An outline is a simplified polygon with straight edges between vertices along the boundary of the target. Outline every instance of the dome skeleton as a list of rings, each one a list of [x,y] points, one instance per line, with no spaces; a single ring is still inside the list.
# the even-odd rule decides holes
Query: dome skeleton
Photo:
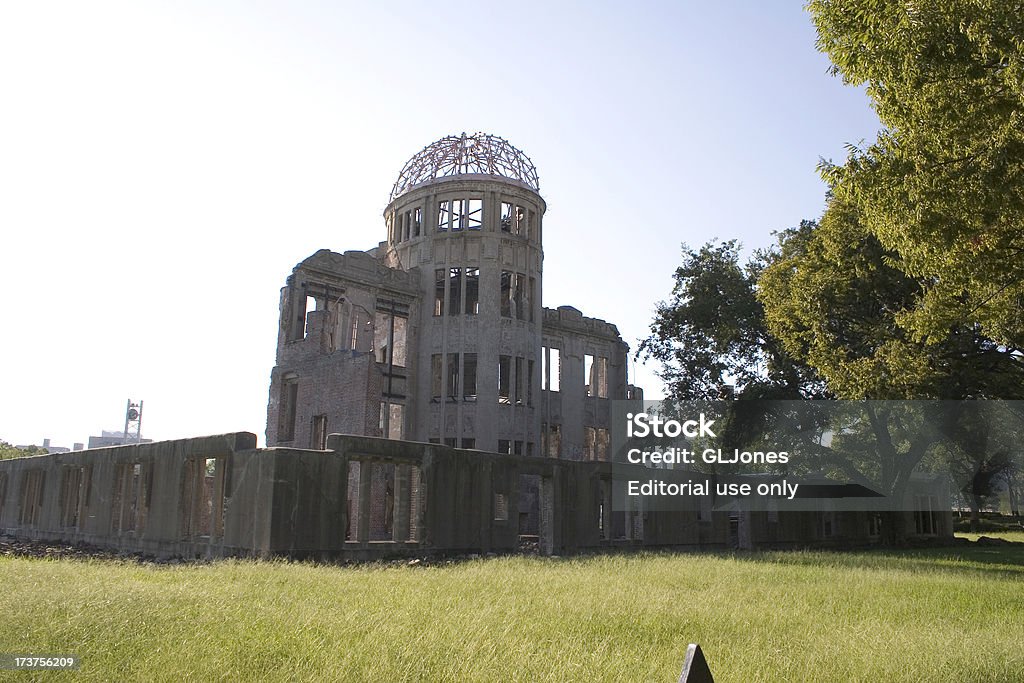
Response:
[[[459,136],[448,136],[429,145],[411,158],[404,166],[392,189],[389,202],[419,184],[442,177],[466,174],[480,174],[498,176],[520,182],[534,190],[539,192],[539,178],[532,161],[521,151],[501,137],[479,132],[468,135],[464,132]]]

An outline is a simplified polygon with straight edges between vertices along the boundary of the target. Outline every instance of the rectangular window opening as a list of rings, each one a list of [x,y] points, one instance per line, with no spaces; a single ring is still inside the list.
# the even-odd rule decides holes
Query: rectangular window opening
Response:
[[[318,450],[326,450],[327,442],[327,415],[315,415],[312,419],[312,424],[310,448]]]
[[[529,406],[533,406],[533,388],[534,364],[533,360],[527,360],[526,381],[526,404]]]
[[[370,467],[369,516],[369,541],[389,541],[394,539],[395,485],[395,465],[391,463],[367,463]]]
[[[443,376],[442,372],[443,360],[442,354],[433,354],[431,357],[431,397],[433,401],[437,402],[441,400],[443,388]]]
[[[535,321],[534,307],[536,287],[536,279],[530,276],[527,297],[525,303],[527,310],[527,314],[526,318],[530,323]]]
[[[435,276],[434,309],[434,316],[444,316],[445,293],[446,273],[444,269],[435,269]]]
[[[548,451],[546,455],[549,457],[556,458],[560,456],[561,446],[560,426],[556,424],[551,424],[548,431],[547,438]]]
[[[297,411],[297,403],[298,381],[296,377],[287,377],[282,380],[279,407],[278,441],[286,442],[294,440]]]
[[[376,311],[374,318],[373,349],[377,363],[387,364],[388,362],[390,327],[390,317],[388,313],[380,311]]]
[[[608,461],[609,432],[607,428],[598,428],[596,431],[595,458],[600,461]]]
[[[468,315],[475,315],[479,313],[479,268],[465,268],[465,307],[464,312]]]
[[[525,306],[525,287],[526,277],[520,274],[513,274],[514,284],[514,289],[512,307],[513,317],[520,320],[527,320],[527,312]]]
[[[21,494],[21,505],[19,513],[19,524],[26,526],[34,526],[38,524],[42,506],[45,477],[44,470],[28,470],[22,475]]]
[[[501,202],[500,219],[501,232],[512,233],[512,204],[507,202]]]
[[[515,208],[514,223],[513,230],[514,234],[522,236],[527,234],[526,215],[526,210],[522,207],[516,204]]]
[[[467,209],[465,200],[457,199],[455,200],[451,200],[452,212],[452,221],[451,230],[455,231],[464,230],[466,227],[466,213]]]
[[[67,528],[77,528],[79,523],[80,500],[84,469],[80,467],[63,467],[62,472],[62,477],[59,501],[61,512],[60,526]]]
[[[289,296],[291,312],[291,318],[287,326],[287,341],[293,341],[299,340],[305,337],[307,304],[309,297],[301,295],[293,289]]]
[[[455,267],[449,269],[449,296],[448,315],[452,316],[457,315],[462,311],[462,268]]]
[[[465,353],[463,356],[463,400],[469,402],[475,402],[477,399],[477,353]]]
[[[514,284],[514,274],[508,271],[502,271],[500,285],[500,316],[508,318],[513,317],[512,301]]]
[[[480,230],[483,222],[482,219],[483,214],[482,205],[482,199],[469,199],[464,201],[463,205],[464,209],[464,219],[463,221],[465,229],[472,230]]]
[[[147,465],[144,479],[142,463],[119,463],[116,468],[111,521],[111,531],[114,535],[129,532],[140,532],[144,529],[148,508],[148,491],[152,483],[151,479],[152,467]]]
[[[506,355],[500,355],[498,366],[498,402],[505,404],[510,403],[511,395],[511,357]]]
[[[421,489],[421,476],[420,467],[416,465],[410,465],[408,475],[409,502],[408,507],[409,514],[408,519],[408,529],[407,540],[411,542],[419,542],[420,538],[420,515],[423,495]]]
[[[443,232],[448,231],[451,221],[451,210],[450,201],[445,200],[438,203],[437,226],[437,232]]]
[[[348,464],[347,497],[346,502],[347,522],[345,536],[345,541],[352,542],[358,540],[360,501],[360,473],[361,463],[351,459]]]
[[[458,401],[459,395],[459,353],[449,353],[447,359],[447,397],[449,401],[454,402]]]
[[[368,312],[356,305],[351,305],[351,322],[350,341],[349,348],[354,351],[365,352],[369,350],[373,343],[372,338],[372,332],[373,322]]]
[[[390,403],[389,424],[387,434],[387,438],[392,439],[399,440],[403,438],[404,430],[403,426],[404,414],[404,404]]]
[[[508,498],[506,494],[502,493],[494,493],[494,521],[508,521]]]
[[[524,369],[525,365],[523,357],[515,357],[515,364],[514,387],[514,400],[517,405],[521,405],[525,403],[524,378]]]
[[[310,314],[315,312],[317,309],[317,302],[315,298],[311,296],[306,296],[305,299],[303,327],[303,337],[308,338],[311,331],[311,321]]]
[[[560,392],[560,376],[561,372],[560,351],[558,348],[550,348],[549,386],[549,390],[553,392]]]
[[[595,447],[596,441],[596,431],[594,427],[586,426],[584,429],[584,455],[586,460],[594,460],[596,451]]]
[[[327,325],[329,330],[329,347],[331,351],[341,350],[347,348],[347,344],[350,340],[348,335],[349,325],[347,305],[345,306],[343,300],[340,298],[330,302],[328,306],[329,316]]]
[[[407,360],[407,336],[408,318],[395,315],[392,320],[393,324],[393,336],[391,345],[392,349],[392,362],[395,367],[405,367]]]

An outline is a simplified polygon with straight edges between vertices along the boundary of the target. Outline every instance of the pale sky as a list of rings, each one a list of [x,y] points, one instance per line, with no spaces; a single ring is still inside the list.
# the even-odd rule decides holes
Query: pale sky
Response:
[[[274,362],[280,288],[296,263],[319,249],[369,249],[386,237],[382,217],[393,182],[407,158],[442,136],[480,130],[504,137],[532,158],[549,208],[545,218],[544,306],[573,305],[588,315],[613,322],[634,350],[647,331],[656,301],[668,297],[683,242],[696,246],[713,237],[740,239],[748,250],[770,244],[773,232],[821,214],[825,189],[815,170],[820,157],[842,159],[845,143],[874,138],[878,123],[863,94],[830,76],[802,2],[659,3],[301,2],[9,2],[0,3],[0,280],[6,293],[0,342],[6,381],[0,396],[0,440],[69,446],[105,429],[122,429],[126,399],[144,400],[143,435],[157,440],[244,430],[264,438],[270,372]],[[652,398],[662,394],[654,369],[638,366],[635,378]]]

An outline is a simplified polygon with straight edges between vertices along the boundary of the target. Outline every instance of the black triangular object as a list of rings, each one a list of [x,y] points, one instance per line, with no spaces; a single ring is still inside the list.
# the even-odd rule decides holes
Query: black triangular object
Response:
[[[714,683],[713,677],[701,649],[699,645],[691,643],[688,647],[683,667],[678,683]]]

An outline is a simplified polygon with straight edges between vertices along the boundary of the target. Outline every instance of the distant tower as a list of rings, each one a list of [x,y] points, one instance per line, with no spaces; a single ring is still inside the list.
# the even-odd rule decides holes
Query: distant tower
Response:
[[[388,232],[386,264],[405,271],[418,266],[421,282],[420,339],[415,366],[416,407],[411,433],[417,438],[437,440],[448,445],[503,451],[533,450],[540,425],[542,286],[542,220],[547,206],[539,194],[538,172],[527,156],[500,137],[482,133],[438,139],[410,159],[399,174],[384,215]]]
[[[124,433],[124,443],[141,443],[141,426],[143,403],[140,399],[139,403],[134,403],[128,398],[126,410]]]

